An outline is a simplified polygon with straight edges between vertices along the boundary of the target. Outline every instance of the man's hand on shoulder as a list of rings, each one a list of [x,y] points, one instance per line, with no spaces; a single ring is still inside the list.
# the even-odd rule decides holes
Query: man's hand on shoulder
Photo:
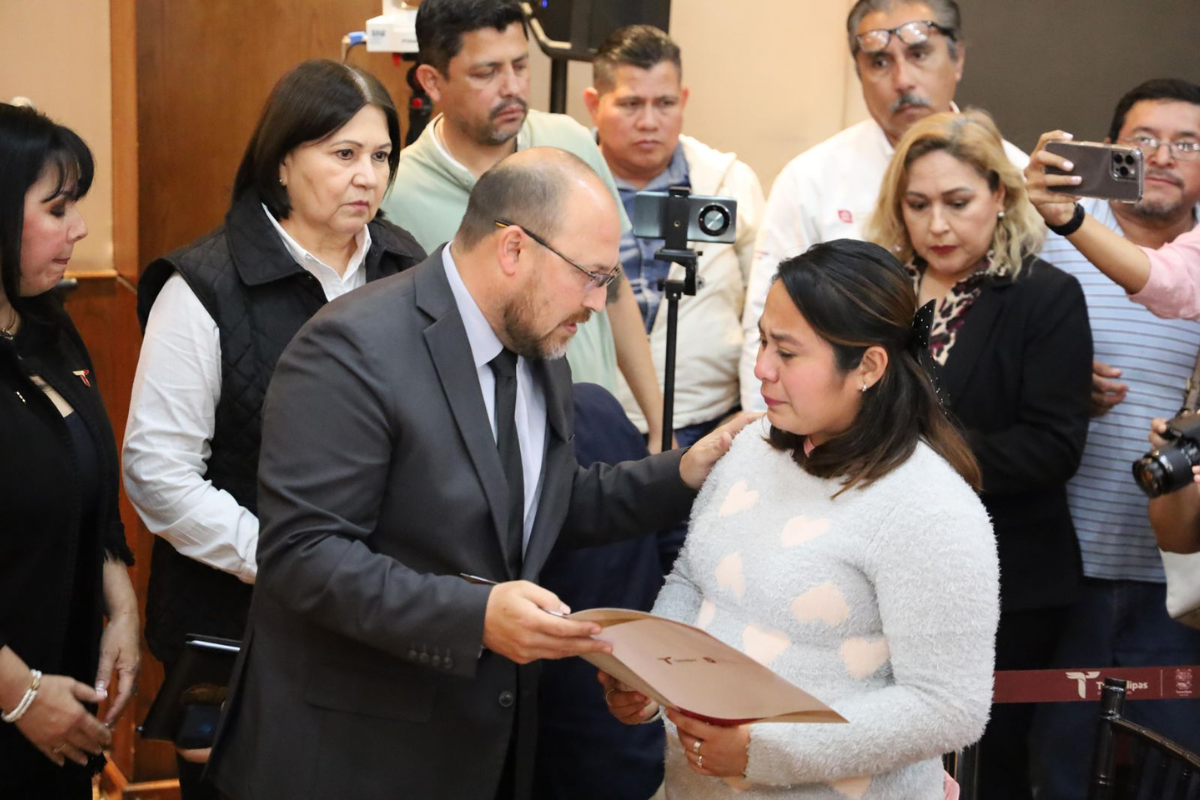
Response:
[[[485,612],[483,646],[521,665],[540,659],[555,659],[595,652],[611,652],[611,644],[591,638],[603,630],[598,624],[565,619],[557,615],[570,613],[570,609],[552,592],[527,581],[514,581],[497,584],[490,592]]]
[[[694,490],[699,490],[714,465],[730,449],[734,437],[750,423],[760,418],[762,413],[743,412],[720,426],[698,441],[685,453],[680,462],[680,475],[685,484]]]

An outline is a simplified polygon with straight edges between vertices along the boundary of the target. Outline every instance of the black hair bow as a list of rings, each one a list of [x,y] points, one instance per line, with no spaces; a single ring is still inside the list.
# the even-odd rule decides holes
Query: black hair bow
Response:
[[[929,344],[936,306],[936,300],[931,300],[918,309],[912,320],[912,334],[909,345],[909,350],[919,362],[921,353],[927,351]]]

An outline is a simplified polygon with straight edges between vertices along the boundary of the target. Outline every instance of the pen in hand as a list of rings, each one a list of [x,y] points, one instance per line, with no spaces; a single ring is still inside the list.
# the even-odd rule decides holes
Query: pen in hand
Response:
[[[493,586],[498,585],[497,581],[478,576],[460,572],[459,577],[472,584]],[[568,614],[548,609],[542,608],[543,611],[556,617],[565,618]]]

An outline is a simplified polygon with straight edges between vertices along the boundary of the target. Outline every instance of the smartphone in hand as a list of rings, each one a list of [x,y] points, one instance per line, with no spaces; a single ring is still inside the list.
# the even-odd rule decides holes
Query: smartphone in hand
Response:
[[[1090,142],[1052,141],[1046,143],[1045,149],[1074,163],[1074,169],[1069,173],[1054,167],[1046,167],[1046,174],[1062,175],[1067,174],[1079,176],[1083,179],[1079,185],[1047,187],[1050,191],[1076,196],[1097,198],[1132,203],[1141,199],[1143,192],[1143,154],[1139,148],[1120,145]]]

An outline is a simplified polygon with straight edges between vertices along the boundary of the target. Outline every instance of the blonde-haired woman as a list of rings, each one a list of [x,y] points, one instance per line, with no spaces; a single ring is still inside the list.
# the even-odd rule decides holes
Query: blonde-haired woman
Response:
[[[1080,557],[1066,498],[1065,484],[1078,468],[1088,429],[1092,343],[1084,297],[1076,279],[1034,256],[1044,235],[1041,219],[1028,200],[1022,175],[1007,158],[995,123],[983,111],[935,114],[912,126],[897,147],[866,235],[894,252],[907,266],[922,305],[932,300],[937,306],[928,349],[939,367],[939,387],[945,405],[962,426],[983,473],[982,499],[992,518],[999,549],[1001,572],[1001,613],[996,652],[996,669],[1034,669],[1048,666],[1068,606],[1075,598],[1081,573]],[[981,743],[981,797],[1030,798],[1026,744],[1033,706],[997,706]]]

